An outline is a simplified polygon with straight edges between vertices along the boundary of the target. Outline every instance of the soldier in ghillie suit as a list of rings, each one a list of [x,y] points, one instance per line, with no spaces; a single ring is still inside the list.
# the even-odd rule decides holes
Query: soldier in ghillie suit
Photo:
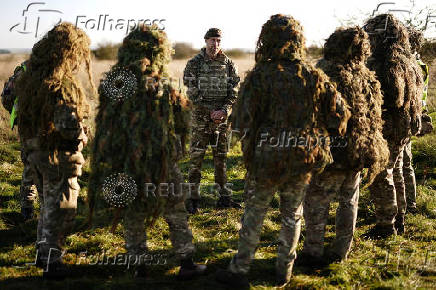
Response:
[[[324,73],[310,65],[305,58],[305,42],[301,25],[291,17],[278,14],[272,16],[263,26],[257,44],[255,57],[256,61],[255,67],[247,76],[242,86],[235,115],[237,125],[247,133],[242,140],[244,162],[247,169],[245,188],[245,211],[242,218],[242,227],[239,233],[239,241],[238,252],[233,258],[228,269],[219,271],[216,276],[218,281],[243,287],[248,285],[246,275],[260,237],[260,233],[265,215],[275,192],[280,191],[280,206],[282,226],[279,237],[278,255],[276,265],[277,283],[282,284],[287,283],[290,279],[301,227],[303,198],[313,174],[321,172],[332,160],[328,140],[329,136],[344,135],[350,113],[340,95]]]
[[[21,157],[23,164],[23,169],[20,190],[20,200],[21,210],[24,220],[28,220],[33,217],[34,203],[37,193],[32,177],[30,166],[27,160],[27,154],[22,147],[21,150]],[[12,130],[17,123],[18,103],[18,97],[15,90],[15,82],[20,75],[27,70],[28,61],[24,61],[21,65],[16,67],[13,74],[5,84],[1,95],[2,103],[5,109],[11,114],[10,119],[10,126]]]
[[[375,179],[370,188],[370,193],[375,204],[376,226],[368,232],[367,236],[375,238],[386,237],[397,233],[397,229],[400,233],[404,232],[404,217],[406,210],[406,200],[404,188],[404,184],[394,183],[393,172],[395,168],[402,168],[402,152],[412,136],[419,132],[421,125],[421,100],[423,85],[423,79],[421,71],[412,53],[409,41],[409,35],[406,27],[391,14],[382,14],[368,20],[364,28],[370,38],[372,55],[368,61],[369,68],[375,71],[377,77],[380,82],[383,96],[383,107],[382,117],[384,121],[383,134],[388,143],[390,154],[388,166]]]
[[[379,172],[386,167],[389,157],[389,149],[382,133],[382,96],[379,83],[374,72],[370,71],[366,66],[367,59],[370,54],[370,45],[368,35],[361,27],[339,28],[328,38],[324,46],[324,58],[318,62],[317,66],[323,70],[336,85],[338,90],[349,105],[352,115],[347,124],[347,133],[342,143],[332,144],[331,151],[334,162],[326,167],[322,173],[312,179],[305,198],[303,211],[305,220],[306,230],[303,253],[297,260],[298,264],[314,265],[321,264],[327,260],[341,260],[346,258],[351,246],[357,217],[360,176],[363,168],[369,168],[368,185]],[[335,194],[340,206],[336,209],[336,236],[328,259],[323,259],[325,229],[328,218],[330,203]]]
[[[27,156],[39,196],[40,204],[40,211],[37,235],[37,265],[46,267],[43,276],[49,278],[63,278],[66,274],[66,270],[62,260],[62,246],[67,232],[73,225],[80,187],[77,180],[80,175],[84,159],[81,151],[87,142],[86,129],[83,124],[88,115],[88,106],[84,92],[76,76],[81,64],[85,62],[91,84],[93,88],[90,69],[90,40],[83,31],[68,23],[61,23],[48,32],[32,49],[27,69],[18,79],[16,85],[18,99],[18,127],[21,142]]]
[[[178,139],[178,144],[181,157],[185,157],[187,153],[186,152],[186,148],[189,135],[191,132],[191,124],[190,124],[192,117],[192,108],[193,106],[191,101],[187,97],[185,91],[179,89],[179,97],[174,105],[175,105],[175,129],[176,135]]]
[[[406,196],[407,206],[407,212],[415,213],[417,212],[416,203],[416,183],[415,174],[412,162],[411,140],[410,139],[404,148],[402,153],[402,160],[403,164],[394,168],[394,180],[396,189],[404,187]],[[409,41],[411,46],[411,50],[417,62],[421,69],[423,77],[424,85],[423,91],[421,99],[423,112],[421,118],[421,129],[417,136],[421,136],[430,133],[433,129],[431,117],[427,115],[426,106],[427,92],[428,88],[429,74],[428,66],[420,59],[419,51],[424,41],[423,33],[417,30],[412,27],[408,27],[409,37]]]
[[[226,166],[226,158],[228,146],[228,137],[231,125],[228,119],[232,111],[232,107],[237,97],[237,89],[240,79],[237,73],[237,69],[233,62],[220,50],[220,43],[222,34],[220,29],[212,28],[207,31],[204,37],[207,46],[197,55],[189,60],[184,71],[184,83],[188,89],[187,93],[194,106],[192,119],[191,156],[191,162],[188,181],[194,185],[191,196],[186,203],[190,213],[196,213],[198,208],[199,194],[199,187],[201,179],[201,167],[208,144],[212,147],[215,170],[215,182],[219,187],[219,199],[217,203],[217,208],[240,207],[231,200],[231,192],[226,186],[227,181]]]
[[[90,184],[90,194],[93,195],[100,190],[104,179],[115,173],[121,173],[131,177],[137,185],[137,197],[129,204],[125,204],[124,214],[125,246],[130,258],[135,257],[137,277],[146,275],[145,261],[141,259],[147,254],[145,221],[147,226],[151,226],[159,215],[163,215],[169,227],[170,237],[175,252],[181,263],[179,278],[189,278],[204,273],[206,266],[193,263],[194,246],[192,242],[192,234],[187,222],[187,212],[184,204],[186,188],[183,187],[183,179],[177,164],[178,156],[175,120],[184,120],[175,116],[186,106],[177,89],[172,87],[168,77],[168,64],[170,60],[172,49],[165,33],[154,26],[143,25],[137,28],[126,36],[118,52],[118,61],[107,75],[99,87],[100,103],[96,120],[96,131],[93,148],[92,172]],[[176,126],[185,127],[189,124],[177,124]],[[175,112],[178,105],[179,112]],[[115,187],[114,194],[118,194]]]

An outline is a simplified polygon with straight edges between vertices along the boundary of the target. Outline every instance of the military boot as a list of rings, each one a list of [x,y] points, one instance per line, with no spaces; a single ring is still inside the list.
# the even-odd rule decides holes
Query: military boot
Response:
[[[393,235],[396,235],[397,233],[395,228],[394,225],[377,225],[374,227],[365,234],[366,239],[367,238],[376,239],[382,239],[387,238]]]
[[[43,278],[49,280],[62,280],[66,278],[67,276],[67,269],[64,263],[63,262],[58,260],[52,263],[49,263],[43,272]]]
[[[405,225],[404,223],[405,219],[404,215],[397,215],[395,222],[395,228],[397,232],[397,233],[401,235],[405,233]]]
[[[323,256],[319,257],[308,254],[309,253],[302,253],[297,255],[297,258],[295,262],[295,266],[299,266],[315,268],[321,268],[327,265],[328,265],[327,261]]]
[[[198,205],[199,201],[200,200],[196,199],[188,198],[185,203],[186,207],[186,211],[187,210],[189,214],[196,214],[198,211]]]
[[[24,221],[25,221],[29,220],[33,218],[33,208],[22,208],[21,211],[22,217],[23,215]]]
[[[218,200],[216,206],[216,208],[220,209],[223,208],[238,208],[238,209],[242,208],[240,204],[234,201],[229,197],[231,196],[225,196],[221,195]]]
[[[178,274],[177,278],[180,280],[188,280],[204,274],[207,268],[207,266],[205,265],[195,264],[192,259],[192,258],[181,259],[181,267]]]
[[[221,269],[216,272],[215,277],[216,281],[217,281],[223,284],[227,284],[227,285],[232,287],[236,287],[239,289],[249,289],[249,283],[248,279],[246,275],[241,273],[234,273],[228,270],[225,270]]]

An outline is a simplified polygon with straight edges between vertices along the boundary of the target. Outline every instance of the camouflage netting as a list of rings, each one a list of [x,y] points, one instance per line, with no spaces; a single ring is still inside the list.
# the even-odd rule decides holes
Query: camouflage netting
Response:
[[[152,26],[141,26],[130,33],[124,40],[119,50],[118,60],[109,73],[120,69],[130,71],[136,79],[137,85],[134,94],[117,101],[111,96],[106,95],[101,85],[99,89],[99,99],[100,103],[96,120],[96,130],[93,148],[93,157],[91,163],[92,171],[90,179],[89,194],[91,214],[97,200],[101,198],[101,187],[105,178],[116,173],[123,173],[133,178],[138,188],[139,196],[134,202],[142,198],[147,204],[150,221],[161,213],[168,198],[159,198],[157,191],[155,198],[151,193],[146,197],[144,190],[146,183],[152,183],[157,186],[161,183],[168,182],[170,166],[176,162],[176,153],[174,149],[176,145],[175,130],[176,125],[183,127],[188,125],[175,124],[178,112],[184,111],[188,101],[172,86],[168,77],[167,67],[170,60],[172,49],[165,33]]]
[[[372,56],[368,61],[368,65],[370,69],[375,71],[378,79],[380,82],[383,95],[383,119],[385,123],[383,131],[384,136],[390,145],[396,144],[397,146],[404,144],[405,140],[411,136],[416,134],[419,128],[421,109],[421,103],[420,99],[422,95],[423,81],[421,70],[417,64],[414,56],[412,55],[407,28],[391,14],[382,14],[368,20],[364,28],[370,37]]]
[[[409,35],[409,40],[411,48],[412,53],[418,52],[421,50],[423,43],[424,45],[425,39],[423,33],[420,31],[411,26],[407,27]]]
[[[263,26],[259,39],[256,54],[256,64],[253,70],[248,73],[242,86],[235,114],[235,122],[241,130],[248,129],[249,133],[243,140],[244,161],[248,171],[253,174],[264,183],[276,184],[287,180],[292,176],[297,176],[312,170],[321,171],[328,164],[332,162],[328,142],[322,142],[315,144],[317,138],[326,137],[331,133],[336,135],[345,133],[347,117],[344,118],[337,113],[336,106],[340,100],[340,95],[328,81],[328,77],[321,71],[315,68],[304,60],[304,39],[301,26],[297,21],[290,17],[281,15],[275,15]],[[305,145],[276,147],[258,146],[264,132],[270,137],[279,137],[284,131],[287,135],[286,140],[291,136],[300,137],[308,141]],[[342,115],[346,115],[350,112],[346,111]]]
[[[63,104],[68,104],[75,108],[77,116],[80,122],[87,117],[89,109],[84,92],[78,80],[75,76],[83,62],[85,62],[87,71],[91,86],[95,90],[92,81],[90,63],[90,41],[87,34],[70,23],[61,23],[51,30],[38,42],[33,47],[27,70],[18,78],[16,86],[19,99],[18,121],[20,136],[24,139],[38,137],[42,147],[52,150],[56,148],[62,138],[55,130],[53,115],[56,106]]]
[[[331,151],[335,162],[332,166],[338,166],[342,168],[356,168],[361,169],[365,167],[369,168],[369,185],[378,173],[384,169],[389,159],[389,149],[382,133],[383,123],[381,110],[383,101],[379,83],[374,73],[367,68],[365,63],[370,53],[370,45],[367,33],[358,27],[339,28],[328,38],[324,46],[324,58],[318,62],[317,66],[323,70],[336,84],[338,90],[351,107],[352,115],[348,122],[347,129],[347,146],[343,148],[333,147]]]

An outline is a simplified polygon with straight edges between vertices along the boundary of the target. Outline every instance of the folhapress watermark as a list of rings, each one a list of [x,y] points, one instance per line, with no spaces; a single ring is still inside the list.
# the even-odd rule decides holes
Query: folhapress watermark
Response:
[[[21,21],[12,25],[9,29],[10,32],[14,32],[26,35],[32,35],[36,38],[52,27],[64,21],[68,21],[74,23],[76,27],[80,28],[86,31],[103,31],[125,32],[126,35],[133,30],[141,25],[149,25],[159,30],[164,30],[166,19],[161,19],[150,17],[149,18],[145,17],[136,19],[132,18],[119,18],[113,17],[109,14],[100,14],[91,16],[87,15],[77,15],[72,19],[65,19],[65,15],[61,10],[46,6],[46,2],[30,2],[21,12]]]

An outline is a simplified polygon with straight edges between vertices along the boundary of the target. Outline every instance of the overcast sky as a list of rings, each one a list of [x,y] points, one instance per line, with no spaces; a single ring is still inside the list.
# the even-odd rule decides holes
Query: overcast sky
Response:
[[[356,16],[360,22],[369,15],[395,10],[393,13],[400,18],[407,17],[413,6],[414,15],[420,8],[429,7],[436,8],[436,0],[365,0],[341,0],[319,1],[312,0],[286,1],[279,0],[247,1],[228,0],[210,1],[169,1],[125,0],[121,1],[111,0],[39,0],[34,1],[16,0],[0,0],[2,6],[0,10],[0,48],[31,48],[36,41],[56,23],[61,20],[71,22],[84,30],[90,36],[93,47],[102,42],[121,42],[127,32],[128,22],[131,26],[139,21],[155,21],[161,29],[165,30],[172,42],[189,42],[199,49],[204,43],[203,37],[206,30],[211,27],[221,28],[223,32],[222,47],[227,48],[244,48],[253,50],[262,25],[273,14],[281,13],[291,15],[302,23],[309,44],[323,44],[324,40],[341,24],[340,20],[345,20]],[[426,37],[436,37],[436,12],[430,15],[426,33]],[[423,13],[420,18],[426,19],[428,13]]]

